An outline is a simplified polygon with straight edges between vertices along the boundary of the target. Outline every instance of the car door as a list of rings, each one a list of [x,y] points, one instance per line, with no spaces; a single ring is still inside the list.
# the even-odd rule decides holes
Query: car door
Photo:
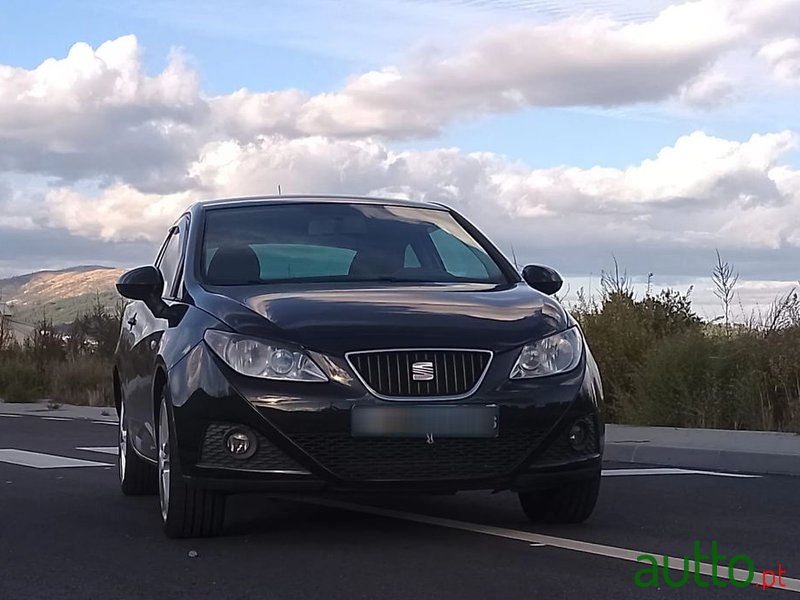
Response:
[[[123,320],[123,327],[127,328],[131,346],[129,355],[131,372],[128,381],[136,382],[129,386],[125,397],[128,426],[134,448],[146,457],[156,459],[155,430],[155,417],[153,391],[154,377],[162,338],[169,323],[166,319],[155,316],[143,301],[135,301],[128,305]],[[185,216],[176,224],[170,230],[155,263],[164,280],[162,299],[169,304],[174,303],[181,292],[179,283],[185,251],[186,235],[188,231],[188,220]]]

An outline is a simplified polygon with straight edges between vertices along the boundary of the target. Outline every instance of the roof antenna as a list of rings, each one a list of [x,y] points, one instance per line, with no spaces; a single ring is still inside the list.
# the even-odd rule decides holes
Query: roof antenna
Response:
[[[278,195],[280,196],[282,195],[281,186],[279,183],[277,186],[278,191]]]
[[[513,242],[509,245],[511,245],[511,254],[512,252],[513,263],[517,271],[519,271],[519,264],[518,264]]]

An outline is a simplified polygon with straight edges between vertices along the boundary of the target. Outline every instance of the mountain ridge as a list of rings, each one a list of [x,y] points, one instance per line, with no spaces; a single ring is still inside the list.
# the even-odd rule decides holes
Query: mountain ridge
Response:
[[[30,323],[46,318],[56,324],[71,323],[77,315],[87,311],[99,300],[104,307],[112,308],[120,299],[115,288],[116,279],[125,271],[120,268],[101,265],[79,265],[62,269],[44,270],[0,279],[0,303],[5,304],[15,320]]]

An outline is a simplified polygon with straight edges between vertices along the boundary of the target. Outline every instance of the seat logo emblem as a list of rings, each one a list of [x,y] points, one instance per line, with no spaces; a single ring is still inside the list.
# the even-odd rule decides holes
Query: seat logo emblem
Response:
[[[416,362],[411,365],[412,379],[415,381],[430,381],[434,379],[434,366],[432,362],[428,361],[421,362]]]

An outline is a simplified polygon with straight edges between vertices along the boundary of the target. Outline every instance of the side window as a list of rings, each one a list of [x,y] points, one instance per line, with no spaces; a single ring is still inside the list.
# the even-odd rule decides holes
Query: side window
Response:
[[[410,244],[406,246],[404,256],[404,268],[417,268],[422,267],[418,257],[416,253]]]
[[[487,268],[470,247],[453,235],[441,229],[437,229],[429,235],[441,259],[446,271],[450,274],[458,277],[482,279],[488,276]]]
[[[163,297],[172,297],[175,280],[178,275],[182,252],[182,237],[180,228],[176,227],[172,229],[163,249],[158,265],[164,280],[164,286]]]

